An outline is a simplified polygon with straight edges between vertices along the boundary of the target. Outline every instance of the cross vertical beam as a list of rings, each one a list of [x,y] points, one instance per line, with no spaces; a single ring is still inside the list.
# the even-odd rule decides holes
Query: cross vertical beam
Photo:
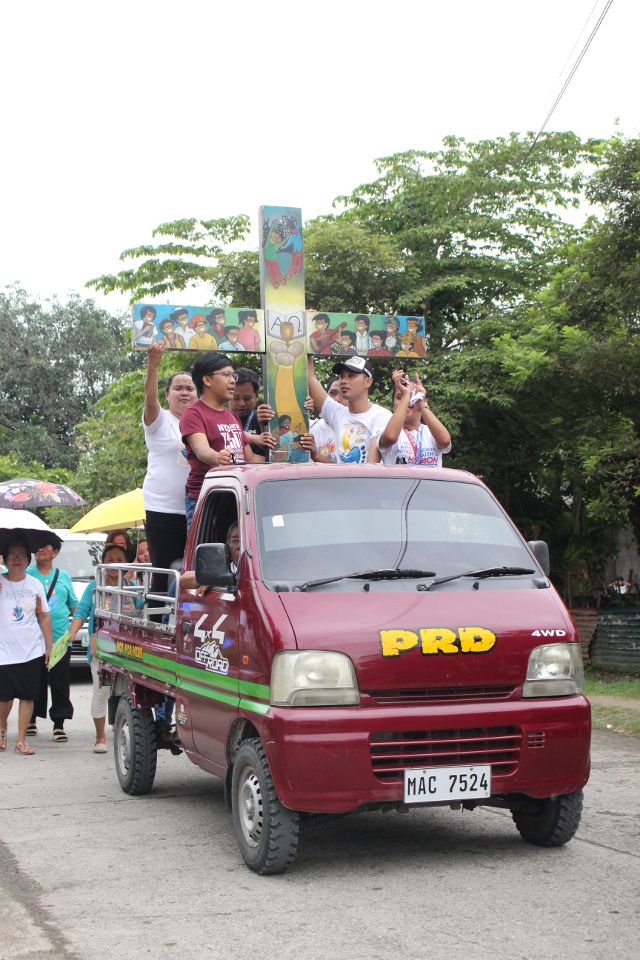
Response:
[[[304,401],[308,392],[302,218],[300,208],[262,206],[259,212],[261,305],[265,313],[266,351],[266,372],[265,383],[266,399],[276,412],[276,418],[272,423],[272,427],[281,445],[271,456],[272,461],[307,462],[310,455],[298,445],[297,436],[308,431],[308,416],[304,408]]]

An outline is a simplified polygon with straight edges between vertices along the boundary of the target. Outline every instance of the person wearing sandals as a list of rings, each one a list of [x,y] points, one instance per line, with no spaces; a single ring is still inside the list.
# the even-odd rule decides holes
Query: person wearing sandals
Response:
[[[52,633],[54,643],[68,631],[70,616],[74,613],[78,603],[71,579],[68,573],[53,565],[59,551],[57,536],[51,543],[41,547],[35,554],[36,563],[27,568],[27,573],[40,581],[43,586],[50,610]],[[27,736],[37,735],[36,717],[47,718],[47,707],[48,687],[51,691],[51,705],[49,716],[53,724],[53,740],[57,742],[66,742],[68,738],[64,726],[64,722],[73,718],[74,709],[70,699],[71,647],[50,671],[42,666],[40,692],[36,700],[30,723],[27,729]]]
[[[88,584],[77,607],[70,628],[70,645],[79,630],[87,619],[90,643],[86,654],[91,668],[93,684],[93,694],[91,704],[91,714],[94,721],[96,736],[93,752],[99,754],[107,754],[106,727],[107,704],[110,691],[108,686],[100,687],[98,665],[96,657],[96,636],[94,619],[95,611],[95,598],[96,580]],[[112,564],[121,564],[129,562],[123,547],[113,543],[106,543],[101,558],[101,563]],[[113,570],[106,573],[106,586],[118,586],[118,570]]]
[[[34,700],[38,696],[42,662],[47,663],[52,646],[51,618],[45,592],[40,581],[26,573],[31,554],[25,541],[17,539],[8,543],[4,557],[8,573],[0,575],[0,752],[7,749],[7,722],[15,699],[19,699],[18,734],[15,752],[24,756],[34,755],[35,749],[26,743],[26,732],[32,713]]]

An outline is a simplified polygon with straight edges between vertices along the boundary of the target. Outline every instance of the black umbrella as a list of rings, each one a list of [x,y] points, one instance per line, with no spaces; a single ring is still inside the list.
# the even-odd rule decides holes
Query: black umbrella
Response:
[[[29,478],[18,478],[0,483],[0,507],[12,509],[31,509],[54,506],[84,506],[87,502],[80,495],[64,484],[59,484],[48,481]]]
[[[8,544],[15,540],[24,541],[32,554],[42,547],[50,544],[59,549],[62,544],[61,538],[52,530],[36,515],[26,510],[17,511],[4,508],[0,508],[0,554],[5,554]]]

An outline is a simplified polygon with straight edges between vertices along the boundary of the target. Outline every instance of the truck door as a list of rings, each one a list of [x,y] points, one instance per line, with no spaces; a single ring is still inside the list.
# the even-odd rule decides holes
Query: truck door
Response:
[[[226,745],[229,728],[238,712],[239,696],[239,646],[238,629],[239,625],[238,600],[232,587],[210,588],[201,595],[194,589],[182,590],[177,621],[178,675],[179,694],[176,706],[177,721],[185,727],[180,733],[183,741],[192,739],[196,752],[223,771],[226,766]],[[243,546],[238,540],[239,499],[235,489],[215,488],[208,493],[203,508],[194,520],[198,527],[196,536],[190,540],[186,560],[193,569],[196,546],[201,543],[222,543],[227,544],[230,568],[235,573],[236,565],[232,561],[231,553],[237,556]]]

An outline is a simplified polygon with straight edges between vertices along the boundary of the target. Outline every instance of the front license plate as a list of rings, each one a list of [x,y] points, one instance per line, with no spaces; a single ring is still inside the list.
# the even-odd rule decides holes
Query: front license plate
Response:
[[[437,767],[418,769],[408,769],[404,771],[404,803],[429,803],[466,800],[490,797],[491,793],[491,765],[474,765],[470,766]]]

